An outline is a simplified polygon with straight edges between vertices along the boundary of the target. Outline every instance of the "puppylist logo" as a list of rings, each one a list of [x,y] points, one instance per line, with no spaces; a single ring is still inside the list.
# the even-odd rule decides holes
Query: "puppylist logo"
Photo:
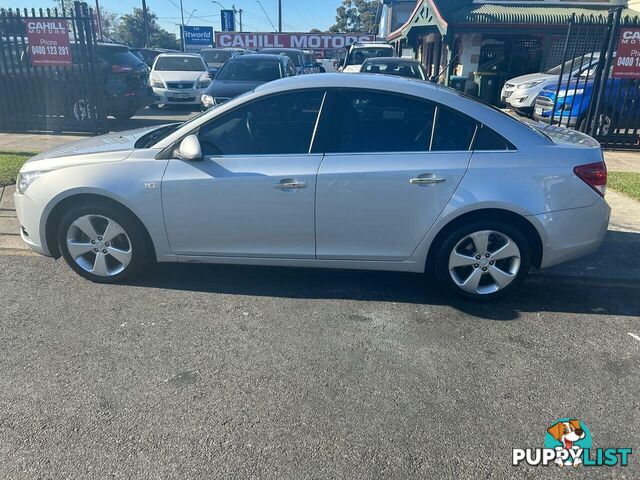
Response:
[[[560,467],[569,466],[578,467],[582,465],[587,467],[596,466],[628,466],[629,458],[632,453],[632,448],[601,448],[593,449],[591,433],[585,424],[577,419],[562,418],[557,421],[547,429],[543,448],[514,448],[512,452],[512,465],[517,466],[523,463],[532,466],[545,466],[554,464]]]

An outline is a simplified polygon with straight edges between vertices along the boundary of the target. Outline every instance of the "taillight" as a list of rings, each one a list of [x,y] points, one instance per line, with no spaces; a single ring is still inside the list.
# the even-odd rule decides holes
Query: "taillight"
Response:
[[[607,178],[607,169],[604,162],[598,162],[589,164],[577,166],[574,169],[574,173],[583,181],[604,198],[606,192]]]
[[[133,66],[129,65],[112,65],[112,72],[115,73],[123,73],[130,72],[134,70]]]

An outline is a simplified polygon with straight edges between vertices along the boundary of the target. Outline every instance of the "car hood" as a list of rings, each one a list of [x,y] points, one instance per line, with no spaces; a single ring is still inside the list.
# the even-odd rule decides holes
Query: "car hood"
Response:
[[[208,73],[205,71],[199,71],[195,72],[187,71],[153,71],[151,74],[151,78],[160,80],[164,82],[189,82],[193,83]]]
[[[551,75],[543,73],[534,73],[530,74],[524,75],[517,77],[508,80],[507,83],[517,85],[528,82],[537,81],[556,81],[558,77],[557,75]]]
[[[232,98],[252,90],[266,82],[246,81],[234,81],[214,80],[208,88],[205,93],[210,96],[217,97]]]
[[[127,158],[134,149],[136,141],[144,135],[162,126],[150,128],[143,128],[93,137],[64,144],[41,153],[29,159],[24,165],[21,171],[50,170],[71,166],[98,163],[121,161]]]

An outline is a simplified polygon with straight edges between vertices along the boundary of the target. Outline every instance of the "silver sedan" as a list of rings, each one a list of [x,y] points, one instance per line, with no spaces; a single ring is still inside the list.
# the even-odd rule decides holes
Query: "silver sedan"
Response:
[[[21,169],[15,199],[23,239],[33,250],[50,257],[63,257],[75,272],[94,282],[117,282],[138,273],[151,262],[194,262],[427,272],[458,293],[472,299],[492,299],[517,288],[532,267],[544,268],[588,254],[598,249],[606,231],[610,210],[604,199],[607,176],[600,145],[588,136],[546,126],[543,132],[452,90],[429,83],[383,76],[325,74],[271,82],[184,123],[97,137],[68,144],[32,158]]]

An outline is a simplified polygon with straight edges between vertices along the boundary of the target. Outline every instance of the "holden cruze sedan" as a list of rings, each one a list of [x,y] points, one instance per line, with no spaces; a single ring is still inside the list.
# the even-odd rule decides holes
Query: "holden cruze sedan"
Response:
[[[117,282],[140,272],[150,262],[195,262],[428,272],[459,294],[472,299],[492,299],[515,289],[532,267],[547,267],[591,253],[599,247],[607,228],[610,210],[605,201],[606,170],[599,144],[586,135],[547,127],[546,134],[453,90],[424,82],[384,76],[326,74],[277,80],[216,107],[185,123],[108,135],[65,145],[30,159],[21,170],[15,200],[23,240],[36,252],[57,258],[62,256],[75,272],[94,282]]]

